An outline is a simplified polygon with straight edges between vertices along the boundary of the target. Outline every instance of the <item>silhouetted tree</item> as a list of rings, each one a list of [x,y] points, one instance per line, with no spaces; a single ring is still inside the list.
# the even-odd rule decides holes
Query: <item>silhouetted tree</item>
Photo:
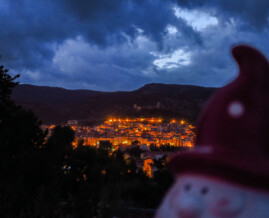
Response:
[[[37,190],[48,181],[50,172],[46,165],[46,159],[42,153],[42,149],[46,135],[40,127],[41,123],[33,112],[24,109],[20,106],[17,106],[11,98],[12,89],[19,83],[14,81],[19,75],[13,77],[8,74],[8,70],[1,66],[0,67],[0,151],[0,168],[2,176],[0,178],[0,186],[1,193],[0,206],[1,216],[6,217],[15,217],[24,216],[28,212],[26,212],[35,202]]]
[[[139,148],[141,147],[138,146],[133,146],[128,148],[127,147],[126,152],[130,154],[130,156],[131,156],[135,157],[140,158],[140,154],[144,152],[146,152]]]
[[[133,140],[135,141],[132,141],[131,145],[132,143],[132,145],[137,146],[141,145],[141,143],[137,140]]]
[[[112,143],[110,141],[106,140],[102,140],[100,141],[99,142],[99,149],[107,151],[110,151],[112,148]]]
[[[172,185],[173,181],[173,177],[171,173],[167,168],[167,157],[165,156],[161,157],[163,158],[155,159],[154,162],[153,166],[155,166],[158,170],[154,172],[154,176],[153,178],[157,185],[158,189],[156,199],[161,199],[167,191],[170,186]]]
[[[30,111],[28,111],[15,104],[12,100],[10,96],[14,87],[19,83],[13,81],[19,77],[19,74],[13,77],[8,74],[8,70],[1,66],[0,67],[0,145],[2,153],[8,153],[8,155],[14,155],[25,152],[27,150],[32,149],[39,148],[43,145],[46,134],[42,130],[40,127],[41,123],[35,115]]]
[[[150,151],[160,151],[160,148],[156,146],[156,144],[151,143],[150,146]]]
[[[79,139],[78,141],[78,145],[76,146],[81,147],[83,146],[85,141],[83,140],[85,139]]]
[[[1,65],[0,68],[0,104],[3,104],[12,103],[11,99],[10,98],[10,94],[12,93],[12,89],[19,84],[17,83],[19,82],[14,82],[19,76],[20,75],[16,75],[13,77],[8,74],[8,70],[4,68],[5,67]]]
[[[74,131],[73,131],[71,127],[67,126],[61,127],[63,126],[57,126],[52,130],[52,134],[49,138],[46,145],[46,149],[51,152],[56,153],[67,153],[71,151],[72,151],[72,142],[74,141],[75,137]]]

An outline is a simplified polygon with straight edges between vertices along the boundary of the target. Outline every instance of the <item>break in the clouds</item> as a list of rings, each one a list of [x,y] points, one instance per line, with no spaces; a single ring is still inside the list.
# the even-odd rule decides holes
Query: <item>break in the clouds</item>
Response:
[[[155,82],[181,84],[189,84],[205,86],[223,86],[236,76],[237,69],[230,55],[231,46],[241,43],[249,44],[258,48],[268,56],[269,52],[269,0],[239,0],[229,1],[207,0],[179,0],[94,0],[60,0],[56,1],[50,0],[0,0],[0,53],[2,57],[0,62],[10,69],[13,74],[21,74],[20,82],[41,85],[58,86],[75,89],[116,90],[133,90],[147,83]]]

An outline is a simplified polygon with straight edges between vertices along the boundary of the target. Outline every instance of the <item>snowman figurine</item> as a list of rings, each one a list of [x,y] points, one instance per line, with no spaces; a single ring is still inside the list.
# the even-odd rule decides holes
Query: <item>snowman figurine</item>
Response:
[[[157,212],[155,218],[269,218],[269,65],[267,60],[260,52],[253,48],[245,45],[233,47],[232,53],[239,66],[240,71],[238,77],[232,82],[219,90],[210,100],[202,114],[197,130],[197,135],[194,148],[188,152],[178,154],[170,161],[169,166],[175,176],[175,183],[168,192]]]

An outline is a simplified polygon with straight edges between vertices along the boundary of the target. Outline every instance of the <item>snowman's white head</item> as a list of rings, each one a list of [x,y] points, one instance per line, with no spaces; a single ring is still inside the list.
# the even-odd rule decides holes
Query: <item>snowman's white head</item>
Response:
[[[217,179],[213,177],[208,177],[203,175],[193,174],[184,174],[176,179],[175,183],[170,190],[164,200],[158,211],[156,218],[162,218],[166,217],[175,218],[240,218],[264,218],[269,217],[269,194],[256,191]]]

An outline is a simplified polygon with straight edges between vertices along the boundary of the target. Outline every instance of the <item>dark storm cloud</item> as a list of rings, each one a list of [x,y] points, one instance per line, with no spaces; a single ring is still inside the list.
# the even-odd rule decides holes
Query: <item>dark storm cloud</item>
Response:
[[[158,44],[159,48],[163,48],[163,39],[166,34],[166,28],[168,24],[174,24],[182,32],[187,32],[186,36],[194,41],[201,44],[201,40],[196,32],[181,19],[180,25],[173,12],[173,5],[171,1],[157,0],[134,0],[130,1],[122,0],[117,0],[113,1],[107,0],[80,1],[72,0],[53,1],[17,0],[13,1],[3,0],[0,4],[0,23],[2,30],[0,34],[0,52],[9,65],[17,69],[24,69],[39,68],[51,60],[54,55],[53,46],[61,43],[65,40],[80,35],[90,42],[103,47],[124,43],[128,40],[133,40],[139,33],[139,29],[143,30],[143,35],[147,36]]]
[[[162,49],[163,39],[166,35],[166,28],[168,24],[176,26],[179,31],[186,33],[187,37],[194,39],[194,42],[201,43],[201,38],[199,38],[199,34],[196,32],[182,20],[175,17],[173,7],[174,9],[174,0],[128,0],[117,0],[113,1],[107,0],[97,0],[89,1],[85,0],[81,1],[70,0],[64,1],[66,4],[64,8],[71,14],[72,14],[79,19],[81,28],[81,32],[87,39],[92,41],[97,44],[106,46],[112,43],[121,43],[127,40],[125,34],[132,39],[136,37],[139,33],[139,29],[143,30],[143,34],[147,36],[158,44]]]
[[[68,88],[88,88],[102,90],[131,90],[150,82],[160,82],[214,86],[221,86],[234,75],[235,68],[229,55],[231,45],[242,42],[252,44],[268,54],[269,48],[264,43],[268,38],[268,2],[264,0],[226,1],[208,0],[204,1],[192,0],[112,0],[38,0],[0,0],[0,53],[2,57],[1,62],[15,73],[21,73],[20,82],[43,85],[60,86]],[[202,12],[207,16],[213,16],[218,22],[214,24],[210,23],[204,28],[197,29],[185,16],[175,16],[175,7],[187,8],[190,14],[194,11]],[[172,55],[179,50],[182,57],[176,57],[184,64],[176,63]],[[167,59],[167,63],[162,63],[163,59]],[[178,67],[168,67],[173,65]]]
[[[48,60],[49,60],[53,57],[54,53],[52,49],[52,43],[56,43],[61,41],[66,37],[72,36],[72,32],[69,27],[72,26],[72,19],[66,19],[66,15],[64,14],[50,2],[38,1],[9,1],[3,0],[0,4],[0,24],[1,28],[0,37],[0,52],[2,55],[4,60],[7,60],[8,64],[12,67],[20,69],[25,69],[38,68]]]

